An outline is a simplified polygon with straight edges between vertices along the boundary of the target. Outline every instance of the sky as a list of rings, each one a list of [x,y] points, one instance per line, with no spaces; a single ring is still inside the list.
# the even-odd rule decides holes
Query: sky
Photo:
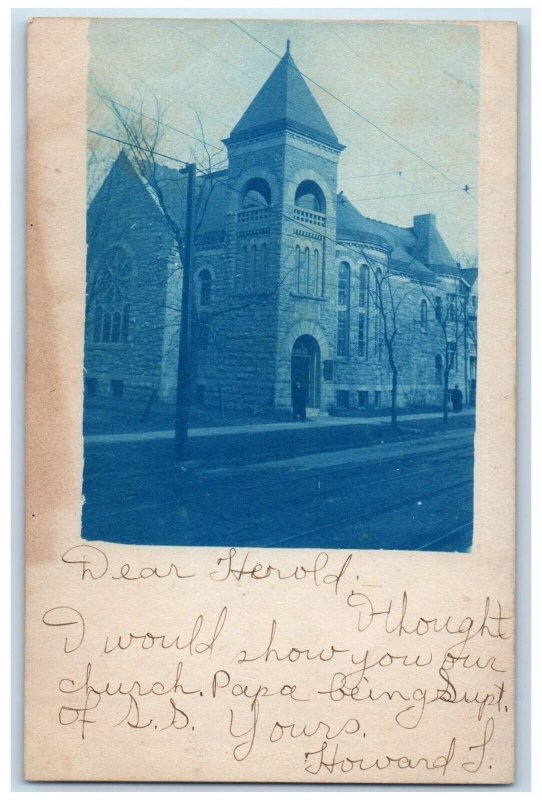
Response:
[[[290,39],[292,57],[343,146],[339,164],[339,187],[364,215],[408,228],[415,214],[435,213],[439,229],[456,260],[473,259],[477,249],[479,58],[478,29],[474,24],[311,21],[144,19],[102,19],[91,20],[90,31],[88,128],[112,135],[117,133],[114,119],[99,97],[104,93],[131,108],[143,108],[152,117],[156,97],[166,123],[176,129],[164,128],[159,150],[173,159],[188,160],[202,156],[201,132],[218,160],[226,156],[221,140],[227,137],[277,63]],[[103,173],[118,151],[115,143],[91,134],[88,139]],[[176,161],[163,161],[177,167]]]

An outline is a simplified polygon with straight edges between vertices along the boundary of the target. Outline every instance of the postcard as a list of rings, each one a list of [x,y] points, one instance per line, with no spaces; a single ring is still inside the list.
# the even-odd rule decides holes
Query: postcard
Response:
[[[515,320],[517,31],[515,23],[155,18],[35,18],[28,27],[27,497],[25,770],[27,780],[444,784],[505,784],[514,777]]]

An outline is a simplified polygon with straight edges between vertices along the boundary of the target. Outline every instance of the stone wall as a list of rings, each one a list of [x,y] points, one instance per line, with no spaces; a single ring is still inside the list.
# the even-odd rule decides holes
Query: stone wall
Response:
[[[168,268],[172,246],[172,238],[156,205],[136,175],[128,160],[120,156],[95,198],[88,215],[88,245],[87,286],[90,291],[86,324],[87,330],[85,345],[85,376],[87,392],[102,395],[121,393],[123,397],[148,398],[153,390],[160,392]],[[107,307],[109,300],[104,295],[104,278],[112,248],[121,248],[132,270],[126,291],[130,309],[126,341],[110,342],[96,342],[93,330],[97,304]]]
[[[386,271],[389,252],[384,245],[360,241],[336,243],[337,151],[299,136],[284,132],[230,147],[229,202],[220,230],[203,232],[196,241],[194,260],[194,294],[195,400],[206,405],[256,413],[277,409],[291,409],[291,352],[299,336],[313,337],[320,356],[320,407],[324,412],[336,407],[389,408],[391,397],[391,375],[386,348],[374,325],[379,318],[375,305],[374,272],[379,266]],[[122,386],[124,396],[146,398],[153,392],[164,401],[175,402],[176,395],[182,270],[172,235],[159,209],[125,157],[119,157],[89,211],[88,283],[91,288],[109,247],[121,246],[128,255],[133,267],[130,284],[130,319],[127,342],[93,342],[92,329],[96,298],[91,298],[87,322],[85,373],[88,388],[105,396]],[[397,273],[390,273],[392,291],[401,304],[394,354],[399,370],[398,406],[439,406],[442,402],[443,370],[439,375],[434,358],[445,353],[442,330],[436,318],[432,298],[439,294],[445,315],[447,294],[458,294],[458,278],[436,274],[432,286],[423,290],[415,281]],[[468,400],[476,367],[476,337],[467,335],[458,341],[457,363],[450,374],[450,389],[457,383]],[[350,266],[349,343],[346,355],[337,356],[338,273],[343,260]],[[301,291],[296,282],[295,247],[318,249],[321,284],[312,291]],[[300,212],[295,203],[296,188],[304,180],[312,180],[321,188],[326,202],[325,218]],[[244,186],[254,177],[264,178],[271,190],[271,207],[246,213],[241,207]],[[244,249],[267,247],[266,274],[250,285],[242,285]],[[360,268],[369,267],[370,285],[361,308],[360,304]],[[201,275],[210,275],[210,297],[202,303]],[[359,352],[359,312],[365,313],[364,350]],[[478,293],[474,286],[467,301],[474,317],[476,309],[471,298]],[[427,322],[422,325],[421,302],[427,300]]]

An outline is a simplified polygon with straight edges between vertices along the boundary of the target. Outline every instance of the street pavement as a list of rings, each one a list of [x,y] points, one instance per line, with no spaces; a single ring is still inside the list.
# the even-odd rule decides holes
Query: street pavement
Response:
[[[269,435],[253,430],[253,437],[237,432],[199,438],[206,457],[182,465],[170,456],[171,443],[158,440],[107,442],[85,448],[83,536],[92,540],[169,545],[204,545],[222,547],[287,547],[434,550],[468,551],[472,537],[473,468],[473,420],[463,419],[448,431],[407,433],[391,441],[379,441],[378,424],[363,430],[363,426],[313,427],[309,436],[291,425],[272,439],[276,447],[263,458],[216,460],[209,456],[230,441],[245,451],[261,440],[270,441]],[[370,442],[355,438],[376,431],[378,436]]]

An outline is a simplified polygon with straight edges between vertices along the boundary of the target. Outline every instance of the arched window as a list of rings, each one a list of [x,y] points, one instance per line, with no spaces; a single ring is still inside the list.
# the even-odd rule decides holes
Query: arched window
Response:
[[[350,265],[346,262],[341,262],[339,266],[338,283],[337,340],[337,355],[341,357],[348,357],[349,351],[349,329],[350,285]]]
[[[306,180],[301,183],[296,190],[295,199],[295,205],[300,208],[325,215],[326,209],[325,197],[320,187],[314,181]]]
[[[303,291],[304,294],[308,295],[312,293],[311,276],[311,265],[310,248],[306,247],[304,251],[305,273],[305,281]]]
[[[359,299],[358,337],[358,356],[363,357],[368,357],[368,322],[369,318],[368,313],[369,285],[369,269],[367,265],[361,265],[360,270]]]
[[[123,342],[127,341],[129,323],[130,307],[129,303],[124,305],[123,314],[121,334],[121,339]]]
[[[321,286],[320,263],[320,254],[318,249],[313,250],[313,288],[312,293],[316,296],[320,296],[322,293]]]
[[[112,324],[111,341],[116,342],[120,342],[121,330],[121,312],[117,310],[113,312],[112,320]]]
[[[338,305],[341,307],[348,307],[350,299],[350,265],[346,262],[341,262],[339,268],[338,293]]]
[[[441,355],[437,354],[435,357],[435,383],[441,386],[442,382],[443,360]]]
[[[296,279],[296,291],[300,294],[307,294],[307,267],[306,260],[307,248],[302,253],[301,248],[298,244],[295,249]]]
[[[126,342],[128,338],[130,308],[129,301],[129,292],[132,270],[130,258],[124,249],[116,246],[109,249],[104,253],[99,263],[94,277],[95,283],[95,302],[93,312],[93,341],[97,343],[115,343]]]
[[[374,353],[376,358],[380,361],[380,336],[381,332],[380,313],[379,309],[375,309],[374,322]]]
[[[200,306],[209,306],[211,303],[212,277],[210,271],[206,269],[199,272],[199,302]]]
[[[255,209],[260,208],[265,208],[271,205],[271,192],[268,184],[263,178],[252,178],[245,186],[241,194],[242,198],[241,206],[243,210]]]
[[[448,293],[446,296],[446,319],[448,322],[452,322],[456,321],[457,300],[456,295],[452,293]]]
[[[366,265],[362,265],[360,271],[360,285],[359,300],[360,310],[365,308],[367,304],[368,300],[369,284],[369,270]]]
[[[382,341],[383,287],[383,276],[381,268],[377,268],[375,272],[375,301],[374,324],[374,353],[377,360],[381,362],[382,356]]]
[[[358,355],[362,357],[366,356],[366,315],[364,311],[360,310],[359,312],[358,325]]]
[[[438,322],[442,321],[442,299],[440,296],[436,296],[434,300],[434,305],[435,317]]]
[[[427,315],[428,311],[427,301],[423,298],[420,305],[420,324],[422,331],[427,331],[427,323],[428,319]]]

